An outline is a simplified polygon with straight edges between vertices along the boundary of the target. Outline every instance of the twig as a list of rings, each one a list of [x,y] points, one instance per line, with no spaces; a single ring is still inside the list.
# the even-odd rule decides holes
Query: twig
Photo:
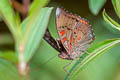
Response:
[[[10,0],[12,5],[16,11],[18,11],[21,15],[23,20],[24,19],[25,19],[29,10],[29,8],[30,0],[22,0],[23,4],[21,4],[15,0]]]

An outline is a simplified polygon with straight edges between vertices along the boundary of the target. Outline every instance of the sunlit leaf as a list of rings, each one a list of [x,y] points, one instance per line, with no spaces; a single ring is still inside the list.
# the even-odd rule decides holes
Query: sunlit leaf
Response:
[[[47,27],[49,20],[52,9],[53,8],[49,8],[47,7],[45,8],[39,9],[33,13],[32,14],[32,15],[28,17],[25,21],[25,23],[24,21],[22,25],[23,29],[24,41],[23,43],[25,43],[24,47],[25,45],[24,52],[24,60],[27,61],[30,59],[31,59],[31,58],[35,52],[35,51],[38,47],[41,41]]]
[[[19,41],[21,39],[21,35],[20,28],[18,23],[18,19],[16,19],[16,16],[12,7],[9,1],[10,0],[0,0],[0,14],[7,25],[13,35],[15,39],[15,40]]]
[[[120,24],[119,24],[111,18],[109,17],[105,11],[104,9],[103,14],[103,16],[104,20],[114,28],[119,30],[120,32]]]
[[[51,35],[54,39],[58,39],[59,38],[57,33],[56,26],[56,18],[55,11],[56,10],[52,11],[50,21],[48,25],[48,28]]]
[[[104,5],[106,1],[107,0],[89,0],[89,7],[91,11],[94,15],[97,15],[101,9]]]
[[[31,5],[30,8],[28,15],[29,13],[29,15],[33,13],[31,12],[34,12],[34,10],[38,10],[38,8],[40,9],[48,4],[49,0],[34,0]],[[40,7],[38,7],[38,6],[39,6]]]
[[[86,54],[82,56],[84,57],[81,59],[80,57],[80,60],[76,62],[74,66],[72,67],[70,71],[71,73],[71,74],[66,76],[65,80],[73,79],[71,80],[73,80],[78,76],[79,72],[81,72],[86,66],[87,65],[91,62],[93,61],[91,60],[94,60],[98,55],[105,54],[105,51],[108,51],[110,49],[114,46],[118,44],[119,42],[120,44],[120,39],[118,38],[119,39],[114,39],[106,40],[102,42],[97,44],[89,49],[88,52],[90,53],[87,57]]]
[[[12,51],[0,51],[0,58],[2,58],[8,60],[9,62],[17,64],[18,61],[17,58],[16,54]]]

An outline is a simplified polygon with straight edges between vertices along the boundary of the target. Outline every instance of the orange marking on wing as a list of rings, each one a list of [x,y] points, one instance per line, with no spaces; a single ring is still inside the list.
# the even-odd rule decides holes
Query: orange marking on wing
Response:
[[[64,37],[62,40],[63,44],[67,39],[67,37]]]
[[[85,24],[88,24],[88,22],[85,22]]]
[[[82,38],[80,37],[76,38],[79,40]]]
[[[74,30],[75,33],[77,33],[77,30]]]
[[[84,20],[80,20],[81,24],[83,21]]]
[[[62,30],[60,33],[61,36],[65,34],[65,30]]]
[[[69,46],[72,51],[71,42],[71,38],[70,41]]]

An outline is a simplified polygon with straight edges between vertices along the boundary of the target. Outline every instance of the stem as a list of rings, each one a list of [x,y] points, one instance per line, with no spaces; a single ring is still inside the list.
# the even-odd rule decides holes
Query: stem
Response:
[[[27,15],[29,10],[29,8],[30,0],[22,0],[24,8],[26,9],[26,12],[23,16],[24,19]]]
[[[24,45],[20,45],[19,48],[18,52],[19,50],[19,59],[18,70],[21,76],[23,76],[27,78],[28,80],[29,78],[29,74],[28,76],[29,72],[29,67],[27,63],[27,62],[24,61]]]
[[[28,80],[29,78],[29,69],[28,62],[25,62],[24,59],[24,42],[23,44],[22,40],[19,41],[15,44],[17,44],[16,47],[17,45],[17,50],[19,54],[18,55],[19,62],[18,66],[18,70],[21,76],[23,76],[24,79],[25,77],[25,80],[27,79]],[[12,5],[16,11],[20,12],[20,13],[22,17],[22,19],[24,19],[28,16],[27,15],[29,8],[30,0],[22,0],[23,4],[21,4],[18,2],[14,0],[11,0]]]
[[[15,9],[17,11],[21,13],[22,15],[26,14],[26,10],[24,6],[16,1],[15,0],[11,0],[12,5]]]
[[[24,46],[25,48],[24,43],[23,41],[20,46],[19,44],[19,62],[18,69],[21,75],[26,76],[27,79],[29,79],[29,75],[28,77],[29,71],[29,67],[27,63],[27,62],[24,61]],[[24,10],[23,9],[24,13],[23,15],[22,13],[22,16],[24,20],[27,15],[29,8],[29,6],[30,0],[22,0],[23,4],[24,5],[20,5],[22,6]]]
[[[30,0],[23,0],[23,5],[26,9],[28,13],[29,8]]]

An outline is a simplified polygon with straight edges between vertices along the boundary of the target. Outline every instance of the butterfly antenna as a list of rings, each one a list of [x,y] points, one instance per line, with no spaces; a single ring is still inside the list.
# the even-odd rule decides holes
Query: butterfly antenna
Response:
[[[58,55],[54,55],[56,56],[53,56],[46,61],[46,62],[42,64],[37,68],[36,67],[35,71],[38,71],[41,67],[54,59],[56,59],[54,58]]]

